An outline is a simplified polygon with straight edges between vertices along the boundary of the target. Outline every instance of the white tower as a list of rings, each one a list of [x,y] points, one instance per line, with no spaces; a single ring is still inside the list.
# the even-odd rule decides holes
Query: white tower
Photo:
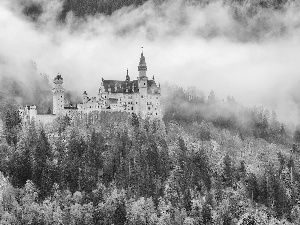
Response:
[[[53,96],[53,114],[55,114],[57,115],[62,113],[64,109],[64,89],[62,85],[63,83],[63,79],[61,75],[59,74],[54,78],[53,83],[53,90],[52,88]]]

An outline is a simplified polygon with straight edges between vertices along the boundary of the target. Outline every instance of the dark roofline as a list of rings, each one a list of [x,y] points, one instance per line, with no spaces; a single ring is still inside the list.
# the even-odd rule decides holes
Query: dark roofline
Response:
[[[75,109],[73,110],[78,109],[77,106],[73,107],[69,106],[63,108],[66,109]]]

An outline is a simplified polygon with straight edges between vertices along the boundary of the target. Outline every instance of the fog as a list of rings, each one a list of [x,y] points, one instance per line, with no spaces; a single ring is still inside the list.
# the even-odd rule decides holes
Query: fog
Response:
[[[142,45],[148,68],[148,77],[155,76],[156,81],[162,84],[166,82],[185,87],[194,86],[208,94],[210,90],[214,90],[217,96],[221,99],[231,95],[239,102],[245,105],[262,105],[277,112],[279,119],[287,123],[299,123],[300,113],[300,22],[299,5],[289,3],[284,11],[264,10],[249,18],[242,14],[237,17],[232,9],[218,1],[205,7],[179,0],[167,1],[159,6],[150,1],[139,7],[125,7],[108,16],[100,15],[79,19],[69,12],[65,24],[60,24],[55,20],[62,9],[62,2],[35,0],[43,3],[43,13],[35,23],[21,14],[22,8],[8,0],[1,0],[0,5],[0,74],[14,76],[23,81],[30,84],[32,77],[27,74],[25,64],[31,60],[35,61],[39,72],[46,73],[51,79],[58,73],[62,73],[65,89],[81,94],[85,90],[92,96],[96,96],[102,78],[125,80],[127,67],[132,80],[138,76],[137,68]]]

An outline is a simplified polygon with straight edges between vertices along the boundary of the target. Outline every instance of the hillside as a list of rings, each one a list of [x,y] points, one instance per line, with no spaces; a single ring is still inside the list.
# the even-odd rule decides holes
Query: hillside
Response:
[[[64,21],[67,14],[72,11],[76,16],[81,17],[94,16],[92,15],[101,14],[110,15],[121,8],[130,6],[135,7],[139,6],[143,4],[149,0],[118,0],[114,1],[100,0],[63,0],[63,6],[62,11],[58,18],[59,20]],[[286,0],[258,0],[254,1],[240,0],[222,0],[223,4],[228,5],[233,7],[237,5],[241,6],[245,9],[247,14],[253,14],[249,16],[255,15],[260,9],[283,10],[290,1]],[[23,9],[23,13],[34,20],[37,20],[39,16],[43,13],[43,1],[30,1],[18,0],[20,5],[24,7]],[[184,0],[183,3],[190,4],[200,5],[204,7],[219,0],[210,1],[204,0]],[[154,0],[154,3],[158,5],[168,2],[168,0]]]
[[[26,127],[20,126],[18,116],[13,110],[6,111],[4,119],[4,134],[6,138],[0,145],[1,159],[0,170],[7,179],[2,180],[2,194],[8,199],[1,204],[4,209],[1,222],[32,223],[94,224],[234,224],[255,221],[264,224],[299,223],[298,202],[300,197],[298,191],[300,179],[299,168],[299,153],[296,145],[290,146],[293,141],[291,135],[286,132],[284,126],[278,122],[275,115],[262,108],[246,108],[235,102],[231,96],[225,101],[219,101],[212,91],[206,100],[202,92],[194,88],[185,89],[165,84],[169,94],[163,96],[164,112],[164,120],[144,120],[133,114],[121,113],[93,113],[86,117],[59,118],[51,125],[44,127],[37,126],[33,123]],[[19,212],[26,216],[19,217]]]
[[[0,4],[0,217],[0,224],[141,225],[259,225],[300,224],[300,129],[297,125],[300,113],[299,74],[299,6],[298,1],[288,0],[114,0],[2,0]],[[63,74],[66,101],[75,104],[82,101],[81,96],[85,89],[89,94],[98,92],[102,77],[106,79],[125,79],[126,74],[133,79],[137,74],[139,47],[147,45],[147,75],[161,85],[162,120],[158,119],[142,118],[134,113],[94,111],[88,114],[76,114],[72,117],[57,116],[52,124],[37,124],[33,121],[23,124],[17,107],[36,104],[39,114],[51,113],[52,99],[51,82],[46,73],[52,76],[58,73]],[[58,103],[63,109],[63,99]],[[57,98],[64,99],[59,93]],[[37,64],[28,60],[36,60]]]

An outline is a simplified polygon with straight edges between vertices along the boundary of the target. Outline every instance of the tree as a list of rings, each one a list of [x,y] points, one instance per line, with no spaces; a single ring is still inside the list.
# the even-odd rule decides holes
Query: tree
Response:
[[[202,216],[202,220],[203,224],[208,224],[206,225],[212,224],[213,220],[212,213],[212,209],[210,205],[206,202],[205,203],[203,207],[201,212]]]
[[[9,109],[8,109],[5,114],[4,123],[5,121],[5,134],[6,140],[9,145],[16,145],[18,140],[18,134],[21,128],[21,123],[22,121],[18,111],[17,110]]]
[[[50,107],[49,107],[46,114],[51,114],[52,112]]]
[[[211,89],[209,96],[208,97],[208,101],[207,99],[208,103],[215,103],[216,101],[216,96],[214,91],[212,90]]]
[[[82,157],[86,154],[87,145],[86,144],[84,140],[78,133],[76,130],[72,130],[69,141],[68,145],[65,169],[63,172],[63,178],[66,183],[72,192],[76,191],[77,190],[81,190],[84,179],[83,173],[84,171],[84,161]]]
[[[151,219],[152,216],[155,215],[155,208],[152,198],[147,198],[141,197],[136,201],[132,202],[129,206],[127,210],[127,216],[129,225],[130,224],[145,224],[145,225],[150,223]]]
[[[131,121],[132,125],[135,129],[138,129],[139,127],[139,120],[138,116],[134,113],[132,113]]]
[[[232,160],[228,153],[227,153],[225,157],[224,158],[224,163],[223,174],[223,178],[224,182],[227,187],[233,187],[235,180],[235,170],[233,165]]]
[[[251,173],[247,176],[246,181],[246,189],[247,187],[248,196],[251,200],[252,202],[256,202],[258,201],[259,193],[259,184],[258,184],[256,176],[253,174]]]
[[[238,176],[239,180],[244,179],[246,175],[246,169],[245,162],[243,159],[240,163],[240,167],[238,169]]]
[[[203,148],[200,148],[198,152],[195,153],[192,160],[194,167],[193,169],[192,167],[193,173],[193,179],[196,185],[200,190],[201,188],[201,182],[202,180],[208,191],[211,189],[211,169],[209,164],[209,160]]]
[[[297,128],[294,132],[294,133],[293,137],[295,142],[299,144],[300,142],[300,129]]]
[[[41,130],[40,133],[37,143],[37,145],[34,154],[34,161],[33,176],[33,180],[36,186],[39,188],[40,192],[40,196],[38,196],[42,199],[45,198],[51,189],[53,184],[53,180],[51,174],[51,167],[50,163],[52,160],[52,155],[51,148],[45,133],[44,130]]]

